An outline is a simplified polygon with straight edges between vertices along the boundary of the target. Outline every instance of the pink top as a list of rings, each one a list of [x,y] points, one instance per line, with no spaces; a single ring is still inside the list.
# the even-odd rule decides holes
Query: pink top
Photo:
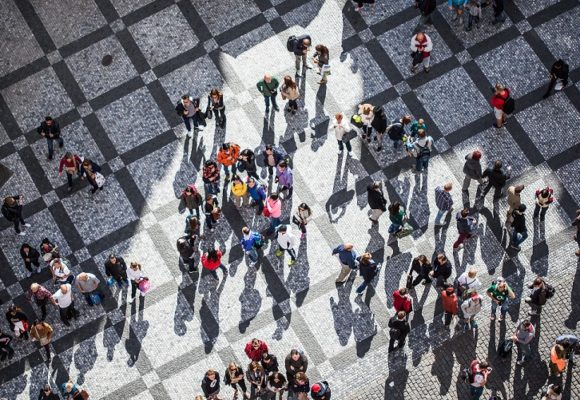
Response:
[[[280,200],[273,200],[269,197],[266,202],[266,208],[267,208],[269,212],[271,217],[276,218],[280,218],[281,214],[281,210],[282,204]]]

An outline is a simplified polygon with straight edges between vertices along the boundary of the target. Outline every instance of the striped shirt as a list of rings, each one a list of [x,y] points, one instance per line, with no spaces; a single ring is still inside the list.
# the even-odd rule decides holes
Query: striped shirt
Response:
[[[451,193],[444,190],[444,187],[438,186],[435,190],[435,202],[438,209],[442,211],[446,211],[450,210],[453,204]]]

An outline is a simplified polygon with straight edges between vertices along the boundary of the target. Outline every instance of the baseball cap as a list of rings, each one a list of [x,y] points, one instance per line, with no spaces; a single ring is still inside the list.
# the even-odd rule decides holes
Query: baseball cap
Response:
[[[320,385],[316,383],[317,384],[312,385],[312,389],[311,387],[312,392],[316,393],[320,392],[321,388],[321,386]]]

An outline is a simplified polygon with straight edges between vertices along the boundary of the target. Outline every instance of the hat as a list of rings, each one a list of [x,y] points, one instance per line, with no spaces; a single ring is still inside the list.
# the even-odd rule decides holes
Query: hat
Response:
[[[473,292],[471,295],[471,299],[476,299],[480,297],[478,293],[477,292]]]
[[[480,159],[482,155],[480,151],[477,150],[472,153],[472,159],[477,160],[479,160]]]
[[[313,393],[319,393],[321,389],[321,386],[317,383],[313,385],[312,385],[311,389]]]
[[[451,285],[450,287],[448,287],[445,289],[447,293],[451,294],[454,293],[455,290],[454,289]]]

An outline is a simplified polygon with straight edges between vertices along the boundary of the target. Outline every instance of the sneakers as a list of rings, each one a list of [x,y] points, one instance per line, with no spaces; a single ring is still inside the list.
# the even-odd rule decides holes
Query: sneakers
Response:
[[[278,249],[275,252],[275,256],[279,257],[283,255],[283,251],[282,251]]]
[[[129,297],[129,299],[127,301],[128,304],[134,303],[132,302],[135,300],[136,296],[134,297]]]
[[[453,247],[453,251],[456,252],[457,252],[462,249],[463,249],[464,245],[462,244],[461,244],[457,247]]]
[[[27,223],[24,223],[23,225],[28,228],[31,227],[31,224]]]
[[[295,264],[296,262],[296,260],[291,259],[290,261],[289,259],[288,265],[291,266]]]
[[[17,235],[24,236],[27,234],[23,231],[20,232],[18,232]]]
[[[187,131],[187,137],[192,138],[193,136],[193,131]]]

